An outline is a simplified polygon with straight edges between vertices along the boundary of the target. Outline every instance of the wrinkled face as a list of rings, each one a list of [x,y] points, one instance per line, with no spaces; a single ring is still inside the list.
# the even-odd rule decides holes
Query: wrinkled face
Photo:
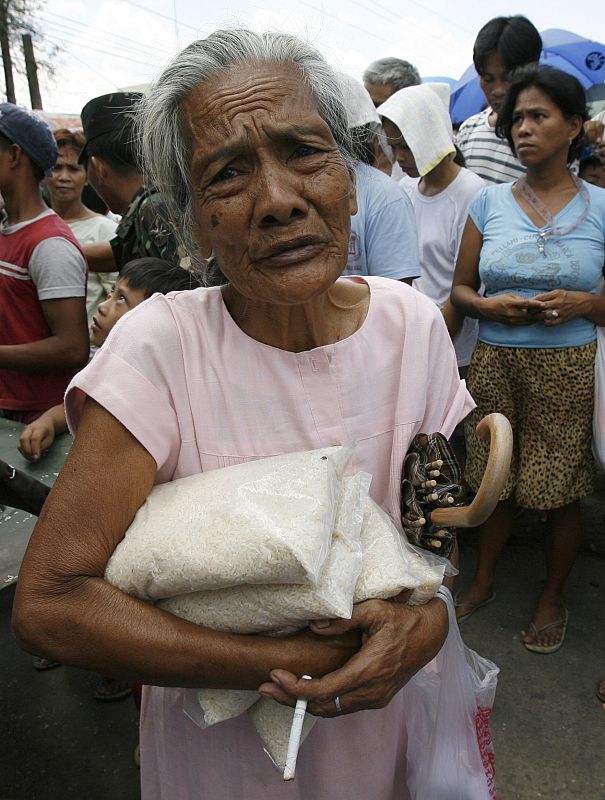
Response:
[[[97,311],[93,318],[91,329],[91,342],[98,347],[104,343],[110,331],[122,316],[146,299],[144,289],[130,287],[127,279],[118,279],[112,291],[108,296],[106,300],[99,304]]]
[[[248,64],[229,69],[198,86],[181,105],[181,117],[190,155],[190,169],[194,207],[194,234],[199,242],[212,248],[222,272],[237,291],[248,299],[285,305],[302,303],[326,291],[341,273],[347,260],[351,213],[356,211],[352,181],[328,126],[319,114],[314,100],[295,68],[274,64]]]
[[[500,108],[509,85],[508,78],[508,71],[505,67],[498,53],[494,52],[486,59],[484,69],[479,78],[480,85],[488,103],[494,111],[498,112]]]
[[[416,163],[412,152],[408,146],[400,130],[394,123],[383,117],[383,128],[387,137],[388,142],[392,149],[398,164],[401,168],[409,177],[418,178],[419,174],[417,170]]]
[[[387,100],[396,90],[393,84],[379,84],[363,83],[370,96],[376,108]]]
[[[64,146],[59,148],[57,161],[52,171],[52,175],[46,178],[46,183],[53,205],[79,200],[86,183],[86,171],[84,166],[78,163],[79,152],[70,147]]]
[[[558,106],[544,93],[536,87],[529,87],[519,93],[513,112],[511,133],[517,157],[522,164],[526,166],[541,163],[556,155],[567,156],[570,141],[576,137],[580,130],[582,122],[579,116],[567,119]]]

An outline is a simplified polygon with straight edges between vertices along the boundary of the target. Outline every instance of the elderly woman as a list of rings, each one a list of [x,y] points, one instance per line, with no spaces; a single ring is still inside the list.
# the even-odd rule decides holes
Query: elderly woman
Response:
[[[405,708],[399,689],[440,649],[447,631],[447,609],[437,598],[421,608],[374,600],[358,605],[351,620],[311,629],[283,639],[225,634],[199,627],[122,593],[103,579],[105,565],[154,484],[251,459],[357,440],[354,468],[373,473],[372,497],[394,516],[398,513],[400,464],[413,436],[421,430],[441,430],[448,436],[473,405],[458,375],[454,353],[437,307],[407,286],[384,278],[339,278],[347,259],[350,217],[355,200],[346,116],[333,74],[316,51],[287,35],[221,31],[186,48],[163,73],[143,109],[144,156],[154,182],[170,195],[170,206],[184,227],[213,248],[224,285],[149,299],[119,322],[93,363],[72,384],[66,408],[77,439],[35,531],[21,571],[14,615],[15,632],[23,646],[69,663],[145,683],[140,729],[143,797],[148,798],[280,798],[285,790],[245,716],[202,731],[183,712],[188,687],[254,688],[288,706],[304,693],[313,715],[338,718],[319,721],[302,748],[296,782],[287,791],[288,798],[368,798],[384,800],[406,797]],[[298,680],[306,672],[317,680]]]

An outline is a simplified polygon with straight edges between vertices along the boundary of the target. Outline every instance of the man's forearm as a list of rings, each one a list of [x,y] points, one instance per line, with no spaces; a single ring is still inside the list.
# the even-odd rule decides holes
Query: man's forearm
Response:
[[[109,242],[104,242],[95,244],[84,245],[83,250],[88,263],[89,271],[94,272],[112,272],[118,269],[112,248]]]
[[[29,343],[12,345],[0,345],[0,369],[8,369],[31,373],[41,373],[74,369],[80,368],[86,365],[89,352],[87,342],[83,338],[81,342],[65,342],[55,335],[47,338]]]

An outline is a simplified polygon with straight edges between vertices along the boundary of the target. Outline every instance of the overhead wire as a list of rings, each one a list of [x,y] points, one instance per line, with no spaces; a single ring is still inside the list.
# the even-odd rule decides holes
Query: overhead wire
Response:
[[[127,4],[140,9],[148,13],[178,24],[179,27],[184,27],[194,31],[198,34],[203,31],[199,28],[177,20],[175,16],[166,15],[134,1],[135,0],[122,0]]]
[[[77,34],[88,35],[91,29],[89,25],[67,17],[47,11],[41,19],[44,22],[51,25],[56,28],[62,28],[66,31]],[[171,52],[169,48],[161,48],[151,47],[128,37],[108,31],[104,29],[95,26],[94,31],[95,36],[100,33],[105,37],[110,37],[120,46],[128,45],[132,49],[133,47],[145,55],[155,55],[158,50],[167,52]],[[109,39],[105,39],[105,43],[111,46],[114,44]],[[57,23],[55,20],[61,20]],[[54,19],[47,19],[51,17]]]
[[[45,38],[52,43],[59,44],[64,47],[75,47],[111,56],[115,58],[155,69],[157,69],[157,63],[146,62],[123,55],[118,52],[113,52],[85,44],[79,44],[72,40],[66,43],[48,35]],[[59,36],[62,34],[55,34],[55,36]]]
[[[299,4],[304,5],[323,15],[331,18],[342,24],[346,25],[349,27],[359,30],[367,36],[371,36],[392,45],[396,45],[398,42],[389,39],[359,26],[347,20],[343,19],[308,2],[308,0],[298,0]]]

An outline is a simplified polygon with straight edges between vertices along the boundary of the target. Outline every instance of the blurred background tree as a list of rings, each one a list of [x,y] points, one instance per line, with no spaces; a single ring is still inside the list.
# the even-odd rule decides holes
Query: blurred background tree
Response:
[[[4,86],[4,94],[8,102],[17,103],[15,84],[15,74],[26,77],[29,90],[31,108],[42,109],[42,100],[39,87],[38,73],[42,73],[45,77],[52,77],[54,71],[53,62],[59,48],[46,42],[35,21],[45,6],[45,0],[0,0],[0,50],[3,64]]]

